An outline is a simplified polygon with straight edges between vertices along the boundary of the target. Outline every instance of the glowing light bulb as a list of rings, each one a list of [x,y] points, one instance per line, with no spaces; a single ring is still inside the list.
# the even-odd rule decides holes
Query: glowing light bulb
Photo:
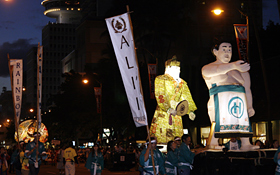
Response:
[[[219,9],[215,9],[210,12],[212,12],[216,15],[220,15],[223,11],[224,13],[224,10]]]

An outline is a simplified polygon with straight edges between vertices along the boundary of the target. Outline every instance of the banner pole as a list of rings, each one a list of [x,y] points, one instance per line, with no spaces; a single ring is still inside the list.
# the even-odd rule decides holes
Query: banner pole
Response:
[[[15,103],[14,99],[13,84],[13,73],[11,69],[10,63],[10,59],[9,54],[7,54],[8,62],[10,77],[11,85],[12,95],[14,110],[15,129],[17,134],[17,139],[18,147],[20,150],[19,138],[18,127],[18,123],[16,115]]]
[[[247,62],[249,63],[250,58],[249,45],[249,39],[250,41],[249,36],[249,20],[248,15],[246,15],[246,19],[247,29]]]
[[[36,140],[37,138],[36,142],[37,146],[39,143],[39,119],[40,121],[41,122],[41,109],[40,105],[41,91],[41,76],[39,68],[39,55],[42,54],[41,51],[41,47],[39,42],[38,41],[37,54],[37,135]],[[36,154],[36,163],[38,160],[38,154]],[[37,152],[39,151],[37,147]],[[40,126],[41,124],[40,122]]]
[[[154,175],[156,175],[155,165],[154,162],[153,149],[151,149],[151,153],[152,163],[153,167]],[[146,127],[148,136],[149,144],[151,144],[151,138],[149,132],[149,128],[147,124]]]
[[[131,20],[129,7],[130,6],[126,5],[128,16],[128,17],[130,24],[132,35],[133,39],[134,38],[133,29],[132,22]],[[153,149],[151,149],[151,154],[153,169],[155,175],[156,175],[155,165],[154,162]],[[150,137],[148,123],[146,126],[149,142],[150,145],[151,143],[151,139]],[[136,63],[138,64],[137,54],[136,53],[135,47],[134,45],[135,55]],[[140,82],[141,78],[140,78],[139,79],[141,91],[144,92],[142,91],[141,80]],[[139,76],[140,77],[140,74],[139,72]]]

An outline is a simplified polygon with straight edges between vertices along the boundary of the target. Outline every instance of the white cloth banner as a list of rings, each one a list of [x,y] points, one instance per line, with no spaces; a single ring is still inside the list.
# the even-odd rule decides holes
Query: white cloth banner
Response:
[[[22,59],[10,59],[10,64],[12,71],[12,76],[13,90],[12,88],[13,98],[14,102],[15,114],[17,125],[18,127],[20,117],[22,102],[22,88],[23,70],[23,63]]]
[[[140,76],[138,68],[138,64],[136,60],[136,55],[133,37],[129,17],[127,13],[121,15],[105,19],[106,21],[114,49],[119,67],[124,85],[132,114],[136,127],[144,126],[147,125],[147,116],[143,96],[141,84]]]
[[[231,133],[237,132],[241,132],[243,133],[250,132],[249,129],[250,128],[249,119],[247,111],[247,106],[246,97],[245,93],[237,92],[222,92],[218,94],[219,104],[220,122],[219,120],[220,126],[220,131],[221,133],[226,132],[233,132]]]
[[[40,129],[42,120],[41,119],[41,109],[42,93],[42,70],[43,54],[43,46],[40,46],[40,44],[38,44],[37,57],[37,99],[38,97],[37,102],[37,115],[38,119],[37,117],[38,123],[38,129]]]

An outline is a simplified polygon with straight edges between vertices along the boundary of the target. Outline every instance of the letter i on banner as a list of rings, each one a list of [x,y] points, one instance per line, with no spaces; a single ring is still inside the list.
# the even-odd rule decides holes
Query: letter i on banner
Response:
[[[117,60],[121,74],[127,96],[128,100],[131,110],[134,122],[137,127],[143,126],[147,126],[147,116],[144,102],[141,82],[136,55],[133,36],[132,32],[133,32],[130,24],[129,13],[124,13],[124,14],[109,18],[105,19],[109,32],[114,49]]]
[[[38,43],[37,58],[37,122],[38,130],[40,129],[42,120],[41,119],[41,109],[42,93],[42,70],[43,54],[43,46],[40,46],[40,43]]]
[[[13,99],[15,118],[15,122],[16,132],[18,128],[21,111],[22,101],[22,88],[23,70],[23,60],[21,59],[9,59],[9,55],[8,54],[8,59],[10,74],[11,82],[11,86]]]

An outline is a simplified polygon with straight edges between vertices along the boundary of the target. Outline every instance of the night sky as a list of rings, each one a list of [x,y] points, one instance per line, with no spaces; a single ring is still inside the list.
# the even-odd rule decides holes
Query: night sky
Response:
[[[33,45],[37,45],[39,41],[41,44],[41,32],[43,28],[49,21],[53,22],[56,20],[47,17],[43,15],[44,8],[41,4],[42,0],[0,0],[0,62],[0,91],[4,85],[10,91],[10,79],[8,71],[7,57],[7,53],[10,53],[10,58],[21,58],[27,52],[26,48],[29,48]],[[265,28],[269,20],[271,20],[275,23],[280,23],[276,0],[263,0],[263,25]]]

